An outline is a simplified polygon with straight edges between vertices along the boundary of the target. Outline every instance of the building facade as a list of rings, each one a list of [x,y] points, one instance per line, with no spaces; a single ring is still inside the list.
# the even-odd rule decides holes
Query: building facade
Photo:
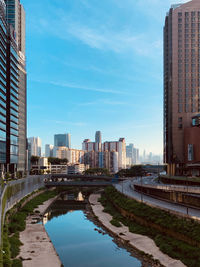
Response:
[[[50,144],[46,144],[45,147],[45,157],[53,157],[53,152],[54,146]]]
[[[0,168],[3,172],[7,171],[12,173],[18,170],[23,172],[26,168],[26,160],[27,156],[26,145],[26,82],[25,59],[25,13],[19,0],[12,1],[10,0],[1,0],[0,3],[0,68]],[[23,45],[24,56],[21,56],[22,52],[21,51]],[[20,72],[23,68],[24,75]],[[23,57],[23,67],[21,67],[22,61],[21,63]]]
[[[71,136],[68,132],[68,134],[58,134],[54,135],[54,146],[57,147],[64,147],[71,148]]]
[[[32,137],[28,138],[29,148],[30,146],[30,152],[31,156],[36,156],[41,157],[41,152],[42,142],[40,138],[38,137]]]
[[[186,128],[190,127],[192,118],[200,112],[200,70],[199,66],[200,60],[200,0],[193,0],[188,3],[173,5],[166,16],[164,30],[164,162],[168,164],[168,173],[173,175],[182,173],[186,163],[185,161],[186,155],[184,141]]]
[[[96,143],[100,143],[101,145],[102,141],[101,131],[96,131],[95,136],[95,141]]]
[[[61,159],[66,159],[68,160],[68,164],[72,164],[83,163],[84,161],[84,152],[83,150],[73,149],[68,148],[64,146],[62,147],[54,147],[53,150],[53,157],[55,157]]]
[[[110,172],[114,173],[118,172],[118,170],[125,168],[126,168],[126,146],[125,139],[120,137],[119,141],[104,142],[103,144],[98,142],[93,142],[92,143],[90,139],[85,139],[83,143],[82,144],[82,150],[85,152],[84,157],[84,163],[89,165],[91,169],[92,168],[105,168],[109,170]],[[101,139],[98,132],[96,132],[95,139],[95,141],[101,141]]]
[[[126,167],[126,147],[125,138],[120,138],[119,141],[113,141],[107,142],[109,141],[104,142],[102,146],[102,151],[105,152],[118,152],[118,169],[125,169]]]

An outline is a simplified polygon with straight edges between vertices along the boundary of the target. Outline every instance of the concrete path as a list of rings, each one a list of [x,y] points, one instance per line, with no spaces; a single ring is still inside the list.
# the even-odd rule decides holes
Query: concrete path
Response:
[[[167,267],[185,267],[185,266],[181,261],[175,260],[171,258],[165,254],[161,252],[152,239],[149,238],[145,236],[136,234],[130,233],[128,227],[127,227],[123,225],[120,227],[116,227],[111,224],[110,221],[112,218],[112,216],[108,214],[103,212],[103,207],[98,201],[98,200],[100,196],[99,194],[93,194],[89,196],[89,201],[91,205],[92,209],[94,213],[105,227],[109,230],[115,235],[123,240],[128,241],[131,246],[137,249],[153,256],[153,258],[159,260],[161,264]]]
[[[162,208],[169,211],[173,211],[190,217],[194,219],[200,220],[200,209],[188,208],[188,216],[187,214],[187,208],[181,205],[172,203],[162,200],[161,200],[136,192],[131,186],[133,182],[134,181],[128,180],[127,180],[122,183],[116,184],[115,187],[119,192],[121,192],[131,198],[141,201],[141,197],[142,198],[144,203],[149,204],[152,206],[159,207],[157,208]]]
[[[25,245],[21,246],[20,253],[19,257],[23,258],[23,266],[26,267],[35,267],[39,266],[46,267],[46,266],[51,267],[59,267],[61,266],[61,262],[47,234],[43,225],[41,224],[32,224],[32,223],[37,216],[38,215],[32,215],[34,216],[29,216],[26,221],[26,230],[20,233],[20,238],[21,242]],[[48,207],[54,200],[55,199],[50,199],[43,204],[39,206],[36,210],[39,210],[42,215]]]

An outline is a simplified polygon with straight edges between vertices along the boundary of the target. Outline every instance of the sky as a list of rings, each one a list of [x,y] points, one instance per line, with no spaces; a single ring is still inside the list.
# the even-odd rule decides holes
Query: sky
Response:
[[[103,141],[117,140],[121,137],[125,137],[127,144],[133,143],[143,154],[143,150],[157,154],[162,154],[163,146],[163,28],[165,16],[171,4],[177,3],[177,1],[167,0],[53,0],[21,0],[26,12],[26,55],[27,61],[28,137],[39,136],[42,140],[43,145],[53,143],[54,134],[67,133],[71,134],[73,148],[81,148],[82,141],[88,138],[94,141],[95,131],[101,130]],[[179,3],[187,2],[178,0]]]

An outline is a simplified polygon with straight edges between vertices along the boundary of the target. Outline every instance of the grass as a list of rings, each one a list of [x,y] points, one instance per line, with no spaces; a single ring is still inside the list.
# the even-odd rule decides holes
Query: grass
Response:
[[[200,248],[188,244],[184,242],[168,236],[150,227],[146,227],[126,218],[122,216],[119,212],[113,205],[110,200],[111,198],[115,203],[123,203],[122,207],[128,209],[132,207],[132,212],[137,214],[138,217],[140,213],[141,217],[151,221],[152,223],[155,218],[156,223],[160,222],[162,226],[164,220],[169,220],[168,216],[172,216],[174,220],[174,217],[176,216],[166,213],[162,221],[160,216],[156,217],[159,213],[156,213],[154,208],[148,207],[148,206],[144,208],[144,204],[128,199],[118,192],[113,188],[105,188],[105,193],[101,196],[100,201],[104,207],[104,211],[112,215],[114,220],[117,220],[120,224],[120,222],[129,227],[129,231],[134,233],[143,235],[148,236],[153,239],[162,252],[168,255],[173,258],[181,260],[184,264],[190,267],[200,267]],[[181,223],[183,223],[183,228],[191,227],[192,228],[194,224],[192,220],[186,221],[176,217],[173,227],[177,230],[179,227],[179,231],[184,232]],[[153,217],[150,218],[148,217],[150,213],[149,209],[153,209],[152,210]],[[148,215],[144,214],[144,210],[146,210]],[[130,206],[126,206],[127,202],[127,199]],[[115,201],[120,198],[122,198],[121,201]],[[131,204],[131,202],[135,206],[135,210]],[[198,233],[197,228],[195,233]],[[158,208],[157,210],[161,212]],[[198,226],[200,227],[199,223]]]
[[[140,203],[132,199],[127,198],[127,197],[120,193],[113,187],[109,187],[105,189],[105,193],[108,198],[113,201],[114,204],[118,207],[120,207],[136,216],[141,218],[150,223],[154,223],[164,228],[181,234],[191,239],[200,244],[200,224],[192,219],[188,219],[180,218],[163,210],[157,208],[153,208],[143,203]]]
[[[16,258],[20,251],[20,246],[24,244],[19,240],[19,232],[16,233],[10,237],[9,236],[10,250],[11,254],[11,258]]]
[[[33,213],[34,209],[36,208],[44,202],[51,198],[55,197],[58,193],[54,191],[44,191],[46,192],[42,193],[29,201],[22,207],[23,202],[28,198],[26,197],[21,201],[11,210],[7,213],[6,219],[8,222],[8,224],[5,224],[3,230],[3,267],[21,267],[22,263],[20,259],[16,259],[16,258],[19,254],[20,250],[20,246],[22,245],[21,241],[19,239],[19,232],[24,231],[26,226],[26,219],[29,214]]]
[[[200,177],[194,177],[178,176],[173,176],[165,175],[161,175],[160,178],[163,182],[167,179],[169,179],[173,182],[174,180],[174,182],[178,181],[182,181],[188,183],[186,182],[191,182],[200,183]]]
[[[112,219],[110,222],[111,224],[117,227],[121,227],[121,223],[116,219]]]

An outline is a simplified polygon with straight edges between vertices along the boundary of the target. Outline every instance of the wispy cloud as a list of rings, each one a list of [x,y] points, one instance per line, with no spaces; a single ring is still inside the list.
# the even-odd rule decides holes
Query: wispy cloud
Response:
[[[106,105],[110,105],[108,106],[112,105],[115,106],[124,105],[128,106],[129,104],[125,102],[121,101],[117,101],[110,99],[99,99],[95,101],[87,102],[80,103],[77,105],[82,106],[94,106],[103,105],[101,104]]]
[[[53,120],[48,120],[48,122],[50,122],[54,124],[66,125],[70,125],[79,127],[83,127],[87,125],[87,123],[83,122],[77,122],[67,121]]]
[[[118,54],[127,53],[131,56],[135,53],[144,56],[152,58],[157,52],[161,53],[162,49],[158,44],[162,42],[162,39],[158,39],[152,41],[150,37],[150,33],[146,32],[139,34],[135,32],[129,25],[124,25],[123,29],[112,29],[106,24],[102,22],[97,22],[94,18],[94,23],[86,21],[78,21],[74,18],[67,14],[61,10],[56,10],[53,15],[54,19],[48,20],[44,18],[38,19],[38,32],[42,32],[48,33],[54,36],[67,41],[72,40],[77,40],[88,46],[93,49],[96,49],[104,51],[111,51]]]
[[[64,82],[46,81],[39,80],[35,79],[31,79],[32,82],[42,83],[47,84],[54,85],[60,87],[66,88],[77,89],[87,91],[91,91],[96,92],[109,94],[124,95],[129,95],[131,94],[125,91],[121,91],[110,89],[100,88],[85,86],[72,83]]]

